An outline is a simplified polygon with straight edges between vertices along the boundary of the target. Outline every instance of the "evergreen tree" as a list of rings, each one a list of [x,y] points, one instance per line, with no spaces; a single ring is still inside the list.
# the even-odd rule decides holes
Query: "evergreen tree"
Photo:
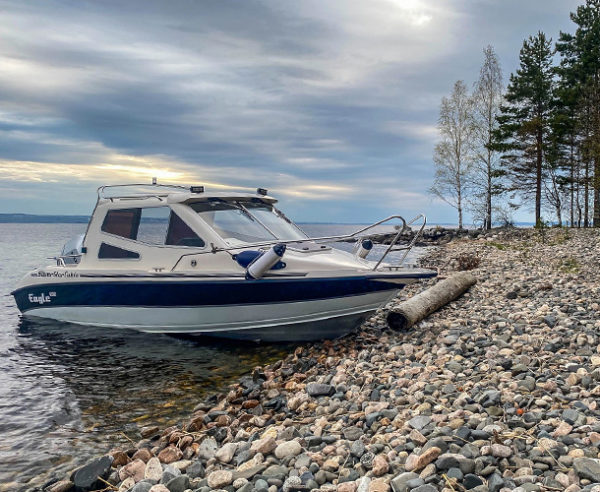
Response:
[[[594,227],[600,227],[600,0],[586,0],[585,4],[578,7],[570,16],[572,21],[578,26],[574,34],[561,33],[556,47],[562,58],[559,73],[570,89],[568,104],[572,107],[576,114],[577,132],[579,136],[579,148],[585,171],[584,181],[585,201],[584,225],[588,226],[588,186],[592,183],[594,203],[593,222]]]
[[[506,104],[501,107],[501,113],[498,118],[499,127],[496,133],[496,143],[495,148],[503,152],[502,164],[510,181],[509,189],[521,195],[527,200],[533,196],[535,200],[535,215],[536,225],[541,219],[542,189],[545,172],[545,154],[548,149],[551,132],[551,123],[554,77],[552,63],[553,52],[550,39],[541,31],[535,36],[531,36],[525,40],[520,51],[520,65],[516,72],[511,75],[505,98]]]
[[[438,126],[442,139],[436,146],[434,151],[435,173],[435,180],[430,192],[458,210],[458,228],[463,229],[463,213],[465,201],[471,184],[473,161],[473,136],[474,132],[473,101],[464,82],[459,80],[455,84],[450,98],[443,97],[441,105]]]
[[[562,171],[561,184],[564,191],[568,196],[570,223],[571,227],[580,226],[583,219],[580,204],[580,189],[582,182],[577,118],[577,96],[570,82],[564,75],[562,69],[558,69],[559,78],[555,92],[555,107],[552,124],[552,148],[550,159],[551,165]]]

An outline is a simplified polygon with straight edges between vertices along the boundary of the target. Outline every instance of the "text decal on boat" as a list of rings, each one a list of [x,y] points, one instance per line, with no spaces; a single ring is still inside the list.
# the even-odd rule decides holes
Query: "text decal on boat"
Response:
[[[49,292],[47,296],[45,293],[41,293],[41,294],[37,296],[31,293],[29,293],[28,298],[31,304],[32,303],[36,303],[42,305],[46,303],[50,303],[52,299],[50,298],[56,297],[56,292]]]
[[[79,274],[75,272],[63,272],[55,271],[47,272],[39,270],[30,273],[31,277],[45,277],[68,278],[75,278],[79,277]]]

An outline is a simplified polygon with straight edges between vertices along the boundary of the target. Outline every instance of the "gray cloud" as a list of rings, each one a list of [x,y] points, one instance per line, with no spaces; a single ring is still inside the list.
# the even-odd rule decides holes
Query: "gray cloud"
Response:
[[[426,195],[433,173],[431,159],[439,101],[459,77],[472,84],[478,72],[483,45],[496,45],[506,72],[514,69],[523,37],[542,29],[555,38],[559,29],[569,29],[568,13],[578,2],[561,0],[509,1],[375,0],[371,2],[315,1],[284,3],[273,1],[188,1],[72,2],[66,1],[2,2],[3,17],[0,23],[0,183],[0,209],[76,213],[90,208],[82,191],[66,202],[64,190],[90,189],[100,181],[112,181],[115,173],[96,169],[102,164],[125,166],[133,159],[132,171],[156,161],[204,181],[245,186],[263,185],[282,192],[283,204],[304,220],[369,221],[377,215],[405,210],[409,213],[431,208],[434,221],[452,221],[453,213]],[[56,175],[57,183],[36,183],[36,189],[45,190],[36,203],[15,199],[28,183],[28,171],[16,172],[15,162],[46,162],[46,173],[33,173],[38,180],[49,179],[62,163],[77,176]],[[313,190],[309,204],[294,195],[294,189]]]

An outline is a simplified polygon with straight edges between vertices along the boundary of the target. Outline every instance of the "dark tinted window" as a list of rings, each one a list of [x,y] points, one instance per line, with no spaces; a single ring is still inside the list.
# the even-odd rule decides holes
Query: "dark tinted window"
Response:
[[[129,239],[136,239],[140,218],[140,209],[122,209],[120,210],[110,210],[105,217],[101,229],[102,231]]]
[[[204,247],[205,243],[178,215],[173,212],[171,212],[166,241],[167,245],[185,246],[198,247]]]
[[[98,257],[101,259],[136,259],[140,257],[139,253],[127,250],[114,246],[104,243],[102,243],[99,250]]]

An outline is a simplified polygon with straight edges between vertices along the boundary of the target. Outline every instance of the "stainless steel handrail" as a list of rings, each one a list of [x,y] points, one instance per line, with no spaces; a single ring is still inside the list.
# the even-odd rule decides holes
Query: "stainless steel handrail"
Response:
[[[421,237],[427,221],[425,214],[419,214],[407,223],[406,222],[404,227],[408,227],[415,222],[420,219],[424,220],[423,221],[419,230],[414,235],[412,239],[408,245],[403,247],[398,248],[397,250],[404,250],[405,251],[402,257],[398,263],[398,266],[402,265],[408,254],[413,247],[419,237]],[[396,235],[386,250],[383,256],[379,260],[375,266],[374,265],[373,271],[376,271],[379,266],[390,252],[399,239],[404,230],[400,230]]]
[[[178,185],[170,185],[154,183],[134,183],[130,184],[108,185],[100,186],[97,190],[98,198],[108,199],[113,198],[132,198],[147,197],[159,195],[163,196],[168,195],[168,191],[163,194],[159,193],[151,193],[145,192],[126,196],[122,196],[108,197],[103,195],[105,190],[111,188],[135,187],[158,188],[167,188],[180,190],[189,191],[189,187]]]
[[[361,235],[366,231],[391,220],[396,219],[402,221],[402,226],[398,231],[394,238],[382,257],[376,264],[372,270],[374,271],[378,268],[389,253],[409,226],[421,218],[423,222],[408,245],[394,250],[394,251],[405,250],[404,254],[396,267],[401,265],[419,237],[421,237],[426,224],[426,215],[420,214],[407,222],[401,215],[393,215],[369,225],[350,234],[331,236],[325,236],[313,238],[309,237],[305,239],[287,240],[273,240],[261,242],[249,243],[242,245],[227,247],[217,247],[211,243],[211,250],[186,253],[180,257],[171,270],[174,270],[184,257],[210,253],[229,252],[275,245],[276,244],[299,244],[308,242],[321,243],[325,243],[355,239],[363,239],[379,235],[378,233]]]
[[[256,247],[261,247],[276,244],[295,244],[309,242],[313,242],[317,243],[341,241],[355,238],[364,232],[372,228],[394,219],[402,220],[402,227],[400,230],[400,234],[406,230],[407,226],[406,220],[401,215],[393,215],[358,230],[350,234],[333,236],[309,237],[304,239],[284,240],[271,240],[262,242],[248,243],[243,245],[230,247],[215,247],[214,245],[210,252],[214,253],[228,251],[232,251]],[[375,232],[374,234],[362,236],[364,238],[376,235]]]

